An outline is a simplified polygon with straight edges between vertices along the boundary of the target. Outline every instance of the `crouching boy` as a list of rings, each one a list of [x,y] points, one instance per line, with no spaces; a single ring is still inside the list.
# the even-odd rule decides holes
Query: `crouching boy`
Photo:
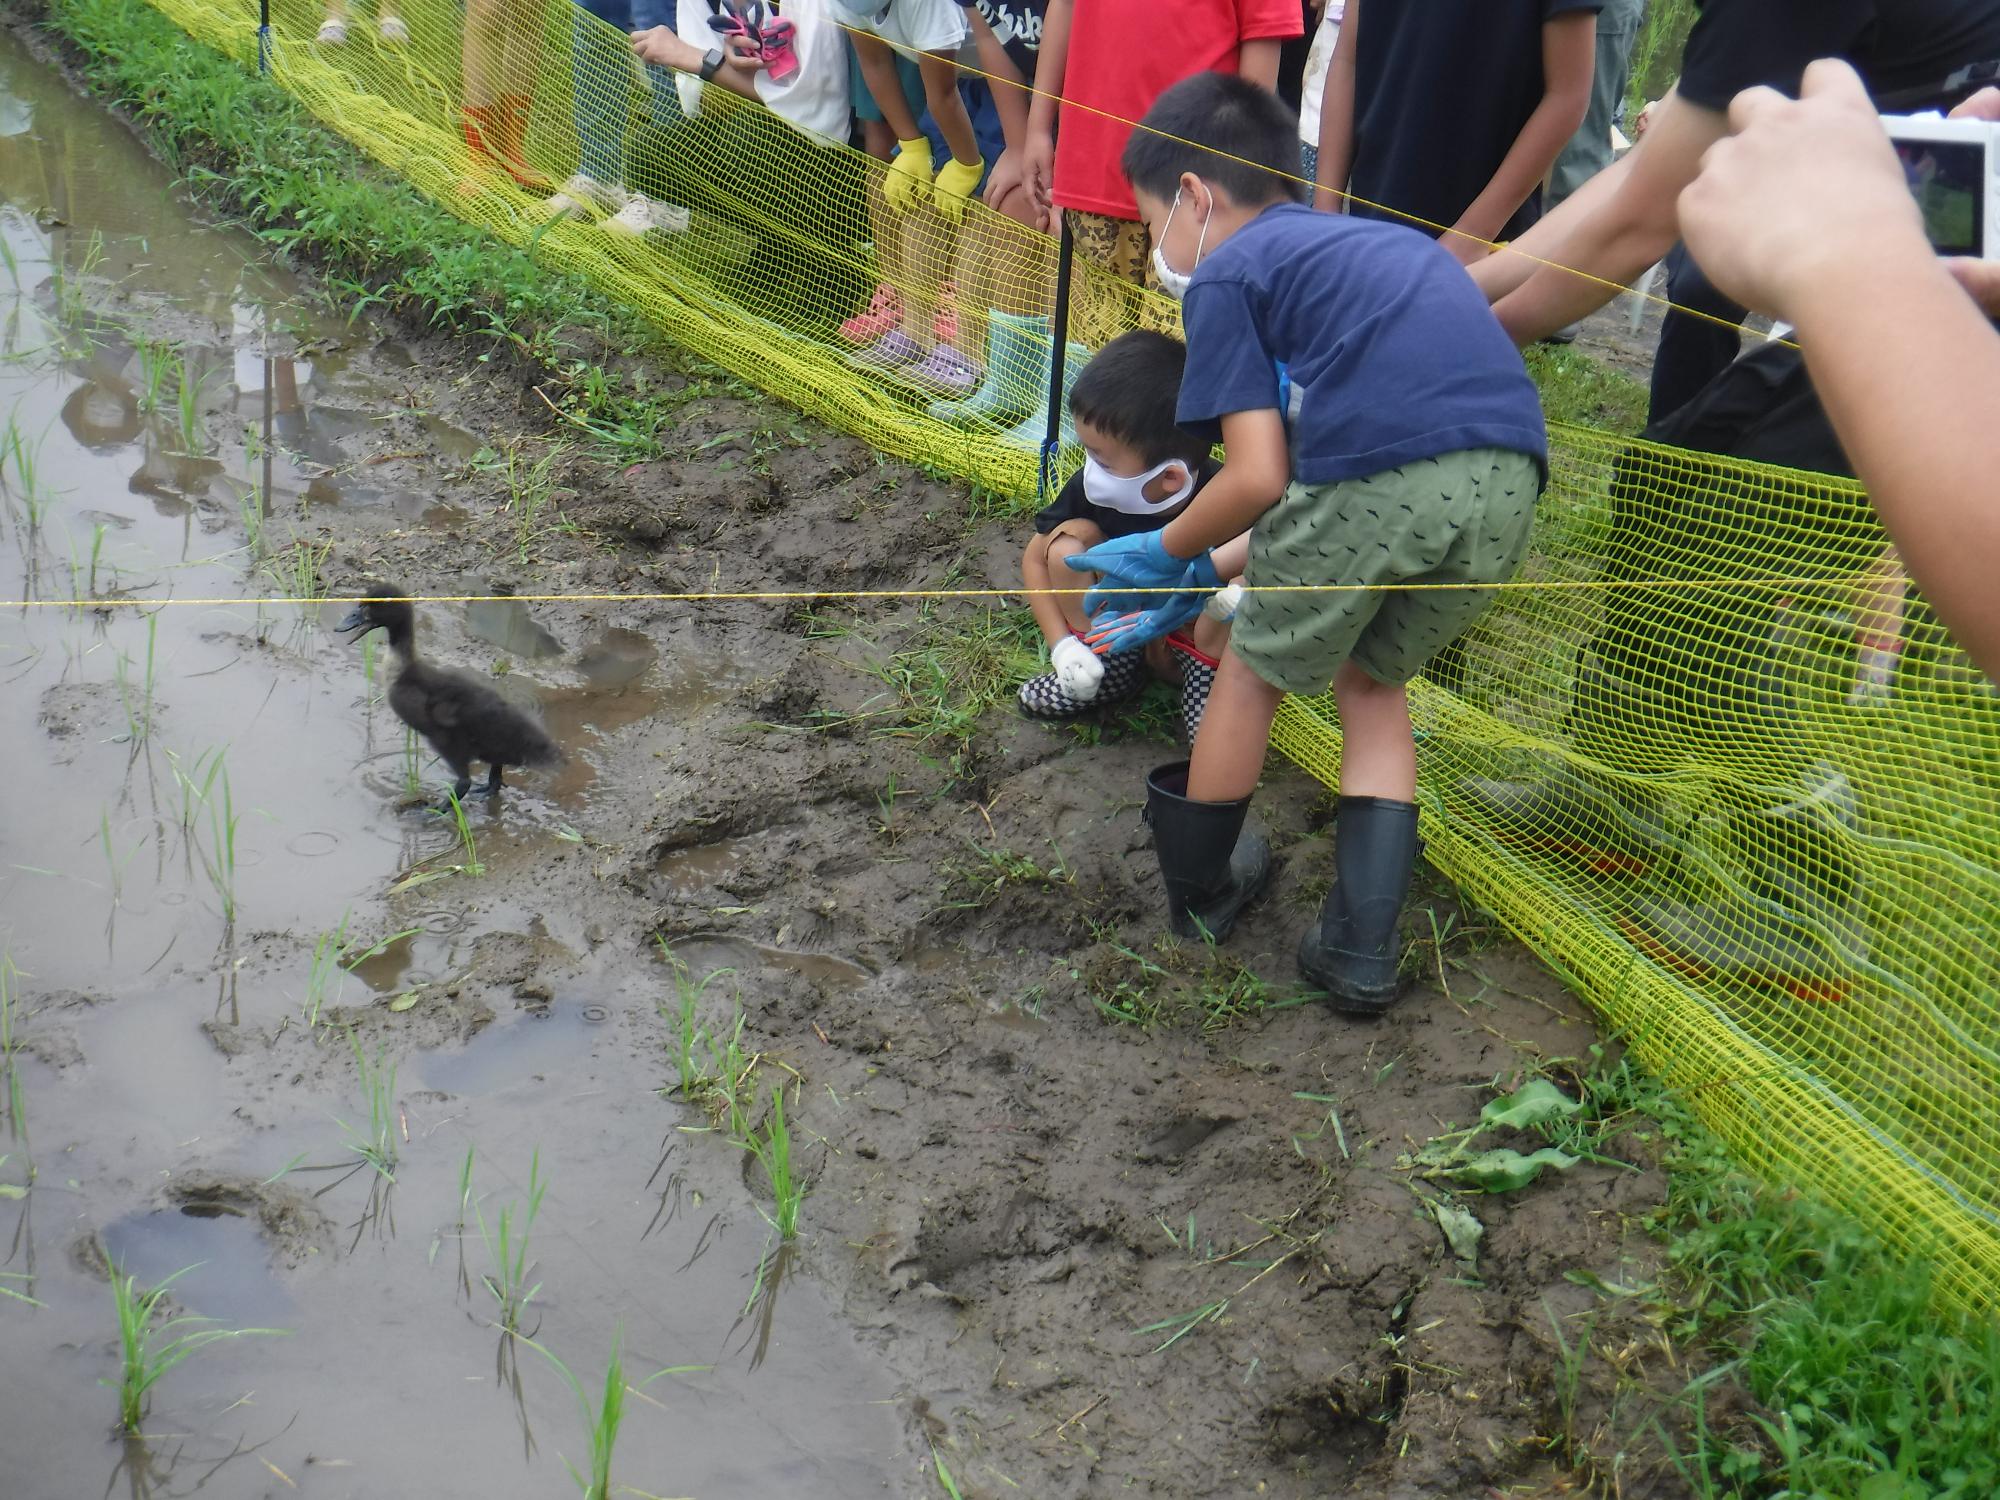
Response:
[[[1242,829],[1282,695],[1334,690],[1343,733],[1334,887],[1299,949],[1300,970],[1338,1009],[1373,1014],[1397,996],[1398,920],[1416,855],[1415,757],[1404,684],[1477,618],[1521,561],[1546,468],[1546,436],[1535,388],[1480,293],[1451,256],[1414,229],[1308,210],[1281,172],[1296,172],[1296,122],[1273,94],[1237,78],[1205,73],[1165,92],[1132,137],[1122,161],[1153,239],[1158,278],[1183,299],[1188,355],[1178,408],[1180,426],[1224,443],[1224,469],[1164,529],[1106,542],[1066,562],[1108,577],[1093,593],[1093,614],[1118,603],[1116,589],[1214,586],[1209,550],[1249,529],[1245,592],[1190,762],[1162,767],[1149,776],[1147,808],[1175,931],[1221,938],[1270,879],[1269,846]],[[1174,610],[1146,612],[1145,634],[1172,627]]]

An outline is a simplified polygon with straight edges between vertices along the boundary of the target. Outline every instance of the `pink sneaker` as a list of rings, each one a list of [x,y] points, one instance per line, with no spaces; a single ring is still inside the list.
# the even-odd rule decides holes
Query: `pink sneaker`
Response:
[[[843,322],[839,331],[842,338],[856,345],[870,344],[899,327],[902,319],[902,299],[900,293],[890,285],[878,285],[866,311]]]

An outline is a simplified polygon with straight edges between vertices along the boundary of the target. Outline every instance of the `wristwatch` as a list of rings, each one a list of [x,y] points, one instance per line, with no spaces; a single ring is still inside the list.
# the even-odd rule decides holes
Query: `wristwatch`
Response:
[[[704,57],[699,68],[699,78],[703,81],[710,81],[724,64],[726,59],[724,51],[719,48],[711,48]]]

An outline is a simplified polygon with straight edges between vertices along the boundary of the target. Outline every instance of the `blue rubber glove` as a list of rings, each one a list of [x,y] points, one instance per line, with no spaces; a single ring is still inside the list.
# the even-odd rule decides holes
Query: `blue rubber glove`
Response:
[[[1206,551],[1191,560],[1175,557],[1166,550],[1161,531],[1150,531],[1115,539],[1064,559],[1073,571],[1101,573],[1105,580],[1086,594],[1085,610],[1093,619],[1108,608],[1123,613],[1146,610],[1163,601],[1161,595],[1132,591],[1170,589],[1214,589],[1221,581]]]
[[[1124,614],[1108,609],[1093,617],[1093,630],[1084,639],[1099,655],[1115,655],[1139,649],[1149,642],[1166,636],[1197,618],[1203,609],[1207,595],[1195,592],[1180,592],[1165,597],[1147,596],[1159,601],[1151,608]]]

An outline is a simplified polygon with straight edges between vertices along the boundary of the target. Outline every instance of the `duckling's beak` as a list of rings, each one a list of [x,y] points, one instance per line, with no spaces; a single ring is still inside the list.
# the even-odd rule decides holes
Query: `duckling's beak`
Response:
[[[365,605],[364,605],[356,607],[334,626],[335,633],[344,635],[365,631],[372,623]]]

